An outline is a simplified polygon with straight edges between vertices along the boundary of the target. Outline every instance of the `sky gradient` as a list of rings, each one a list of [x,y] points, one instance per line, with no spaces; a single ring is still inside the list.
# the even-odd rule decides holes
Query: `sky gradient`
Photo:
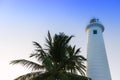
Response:
[[[47,34],[47,32],[49,29],[52,35],[56,33],[63,32],[68,35],[74,35],[76,36],[72,39],[71,44],[75,45],[82,48],[82,50],[81,54],[85,56],[86,56],[86,45],[87,39],[85,31],[85,28],[89,22],[90,19],[94,17],[99,18],[102,23],[105,27],[105,30],[103,34],[109,63],[111,72],[112,80],[119,80],[120,70],[116,68],[120,68],[120,14],[120,1],[118,0],[0,0],[0,50],[0,65],[1,63],[0,72],[0,80],[12,80],[17,77],[23,74],[30,72],[30,70],[22,67],[23,66],[17,65],[9,65],[10,61],[16,59],[24,59],[22,58],[28,59],[29,54],[33,52],[34,48],[32,41],[36,41],[43,45],[45,41],[45,38]]]

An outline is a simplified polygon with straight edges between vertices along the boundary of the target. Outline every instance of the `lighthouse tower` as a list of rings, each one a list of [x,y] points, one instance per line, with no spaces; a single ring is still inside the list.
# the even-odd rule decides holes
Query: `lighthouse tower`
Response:
[[[104,26],[100,23],[98,19],[94,18],[90,20],[90,22],[86,28],[87,38],[88,39],[87,42],[87,54],[88,66],[87,73],[88,77],[89,77],[93,80],[111,80],[111,77],[109,67],[107,58],[106,53],[104,42],[103,38],[103,34],[102,34],[104,31]]]

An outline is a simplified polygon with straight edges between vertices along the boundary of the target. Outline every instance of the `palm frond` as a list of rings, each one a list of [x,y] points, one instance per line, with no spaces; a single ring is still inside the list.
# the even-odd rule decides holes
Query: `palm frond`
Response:
[[[15,64],[21,64],[26,67],[29,68],[31,68],[33,70],[37,70],[44,69],[44,66],[31,61],[23,59],[19,59],[21,60],[14,60],[10,62],[12,63],[9,63],[14,65]]]
[[[79,57],[79,60],[84,61],[88,60],[83,56],[81,55],[77,55],[76,57]]]
[[[50,72],[46,72],[44,73],[43,73],[37,76],[32,77],[34,78],[28,79],[31,80],[49,80],[49,79],[46,78],[49,78],[51,76]],[[50,79],[50,80],[51,80],[53,79]]]
[[[33,41],[33,45],[37,46],[35,47],[38,48],[42,48],[42,46],[37,42]]]
[[[50,47],[52,44],[52,38],[50,32],[48,30],[48,35],[46,39],[46,40]]]
[[[42,74],[41,72],[30,72],[32,73],[28,73],[24,75],[18,77],[14,80],[34,80],[32,78],[36,77]]]
[[[45,51],[48,49],[42,49],[42,47],[40,48],[35,49],[35,52],[29,55],[31,56],[28,57],[34,57],[39,61],[43,61],[48,55]]]
[[[74,54],[77,55],[79,52],[80,54],[80,49],[82,48],[78,48],[75,52]]]
[[[34,57],[38,60],[37,61],[41,62],[39,61],[44,61],[44,60],[47,56],[47,54],[45,52],[41,51],[39,52],[38,52],[30,54],[30,56],[28,57],[32,58],[30,57]]]
[[[81,75],[83,76],[87,75],[84,73],[86,72],[85,69],[80,66],[76,65],[76,68]]]
[[[68,37],[66,41],[66,43],[67,45],[70,41],[73,36],[74,38],[73,34],[72,36]]]

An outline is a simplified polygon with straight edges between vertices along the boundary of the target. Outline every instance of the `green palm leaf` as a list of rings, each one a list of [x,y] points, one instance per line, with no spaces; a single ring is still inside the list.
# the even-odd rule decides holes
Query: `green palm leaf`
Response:
[[[10,65],[11,64],[21,64],[26,67],[29,68],[31,68],[33,70],[38,70],[46,68],[44,66],[31,61],[23,59],[19,59],[21,60],[15,60],[11,61]]]
[[[30,72],[32,73],[28,73],[24,75],[20,76],[14,80],[33,80],[33,78],[38,76],[42,74],[41,72]]]

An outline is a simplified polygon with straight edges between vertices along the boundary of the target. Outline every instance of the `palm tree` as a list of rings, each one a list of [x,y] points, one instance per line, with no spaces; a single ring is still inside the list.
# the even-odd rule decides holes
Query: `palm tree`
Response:
[[[70,41],[73,36],[68,36],[63,33],[55,34],[53,38],[51,36],[48,30],[48,35],[46,39],[46,45],[45,43],[46,48],[43,48],[39,43],[35,42],[32,43],[36,46],[35,51],[35,52],[30,55],[30,59],[32,57],[36,58],[39,63],[38,63],[24,59],[10,61],[12,62],[9,64],[22,64],[24,66],[33,70],[33,72],[20,76],[14,80],[66,80],[74,80],[72,79],[79,80],[88,80],[87,76],[86,78],[85,75],[85,69],[84,62],[86,59],[82,56],[77,54],[80,52],[80,49],[75,50],[75,46],[73,47],[72,48],[69,44]],[[79,72],[81,75],[76,74]]]

